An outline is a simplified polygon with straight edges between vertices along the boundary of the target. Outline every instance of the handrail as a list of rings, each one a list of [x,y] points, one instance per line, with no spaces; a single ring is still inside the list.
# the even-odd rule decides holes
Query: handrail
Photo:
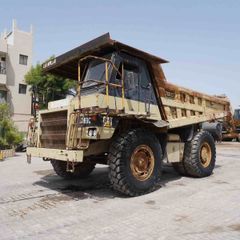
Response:
[[[124,111],[124,97],[125,99],[124,90],[124,80],[123,63],[122,66],[121,73],[112,61],[106,58],[90,55],[85,57],[78,60],[78,89],[77,89],[79,104],[79,110],[70,114],[69,119],[70,120],[67,131],[66,138],[66,146],[68,149],[77,148],[81,148],[82,146],[82,137],[81,139],[82,131],[82,126],[78,124],[80,120],[80,119],[83,115],[81,109],[81,92],[82,84],[88,82],[95,82],[98,84],[96,85],[102,84],[105,86],[106,90],[106,97],[107,113],[108,115],[109,103],[109,87],[120,88],[122,89],[122,108]],[[101,61],[105,62],[105,81],[101,81],[93,79],[90,79],[86,81],[81,81],[81,62],[87,59],[92,59],[97,59]],[[110,83],[109,80],[109,69],[108,64],[111,64],[112,66],[120,76],[121,78],[121,84]],[[80,136],[78,141],[77,142],[78,134],[78,130],[80,126]]]
[[[119,72],[120,77],[122,75],[118,70],[116,66],[115,67],[115,63],[114,65],[111,60],[106,58],[96,56],[92,55],[89,55],[83,58],[79,59],[78,63],[79,63],[89,58],[91,58],[99,60],[106,62],[109,62],[117,72],[118,74]]]
[[[83,83],[92,82],[96,82],[98,84],[106,85],[106,83],[98,80],[92,79],[90,79],[86,81],[80,81],[82,82],[78,83],[82,85]],[[114,87],[120,87],[120,88],[123,86],[119,84],[111,83],[109,81],[108,85]],[[87,85],[86,89],[88,87]]]

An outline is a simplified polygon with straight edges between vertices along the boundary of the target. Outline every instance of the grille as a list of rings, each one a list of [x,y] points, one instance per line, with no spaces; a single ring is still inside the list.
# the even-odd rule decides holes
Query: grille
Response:
[[[40,137],[41,147],[46,148],[65,149],[66,145],[65,138],[66,138],[67,124],[67,111],[66,110],[62,111],[47,113],[41,114],[41,118],[42,120],[40,126],[41,130],[41,134],[42,133]]]

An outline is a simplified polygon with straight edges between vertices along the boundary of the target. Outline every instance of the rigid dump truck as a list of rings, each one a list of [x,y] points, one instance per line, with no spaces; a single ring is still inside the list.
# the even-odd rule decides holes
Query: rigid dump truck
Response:
[[[231,141],[234,139],[239,142],[240,142],[240,109],[235,109],[234,111],[234,115],[230,114],[229,115],[223,123],[222,140],[225,141]]]
[[[223,119],[229,112],[229,101],[170,84],[166,79],[161,65],[168,61],[111,39],[109,34],[105,34],[72,50],[44,63],[43,68],[44,72],[57,75],[78,81],[77,95],[71,99],[49,102],[48,109],[39,111],[37,129],[37,137],[32,146],[27,148],[28,161],[31,162],[31,156],[36,156],[50,161],[56,173],[63,178],[85,178],[92,172],[96,164],[109,164],[109,178],[113,189],[130,196],[136,196],[150,192],[157,188],[161,179],[161,171],[163,162],[171,163],[180,174],[193,177],[206,177],[213,173],[216,158],[215,141],[221,137],[221,127],[217,119]]]

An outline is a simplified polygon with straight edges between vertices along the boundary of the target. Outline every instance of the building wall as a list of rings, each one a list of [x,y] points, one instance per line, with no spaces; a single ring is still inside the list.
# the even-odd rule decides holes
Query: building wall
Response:
[[[7,93],[7,101],[11,107],[12,117],[19,130],[23,132],[27,132],[28,121],[30,117],[31,113],[31,95],[29,90],[30,86],[27,86],[26,93],[19,93],[19,84],[27,85],[24,81],[24,76],[30,69],[32,65],[33,34],[32,29],[28,32],[26,32],[19,30],[16,24],[16,21],[13,21],[12,31],[7,34],[3,34],[1,39],[7,43],[6,60],[6,86],[8,90]],[[27,56],[27,65],[20,64],[19,59],[21,55]]]

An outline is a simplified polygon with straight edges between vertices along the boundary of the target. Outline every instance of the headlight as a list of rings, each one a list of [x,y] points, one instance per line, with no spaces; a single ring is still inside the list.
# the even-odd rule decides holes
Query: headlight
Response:
[[[88,131],[88,136],[92,137],[93,135],[93,131],[94,130],[90,129]]]
[[[88,131],[88,136],[91,137],[96,137],[97,135],[97,129],[95,128],[89,128]]]

